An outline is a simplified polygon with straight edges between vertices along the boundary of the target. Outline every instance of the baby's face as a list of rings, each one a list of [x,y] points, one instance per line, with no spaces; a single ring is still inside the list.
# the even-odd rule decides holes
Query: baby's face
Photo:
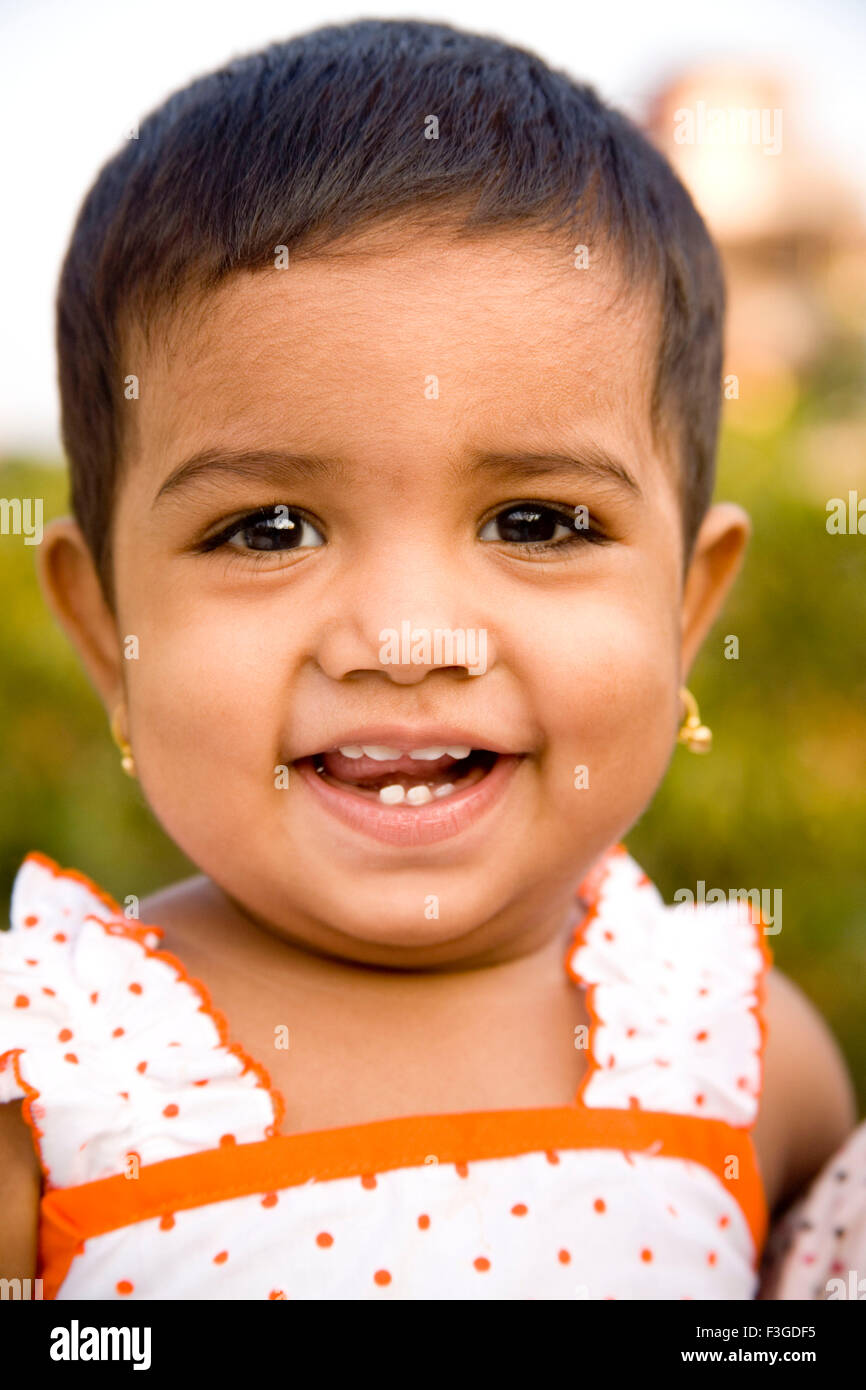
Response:
[[[682,539],[675,466],[652,437],[649,413],[656,348],[656,318],[648,298],[620,288],[610,270],[574,267],[568,251],[518,237],[461,243],[428,237],[290,266],[231,279],[151,353],[133,348],[126,368],[140,377],[140,399],[128,404],[127,465],[114,520],[118,638],[138,637],[138,658],[119,663],[137,769],[147,799],[168,834],[208,876],[257,920],[309,946],[370,963],[435,966],[509,957],[552,930],[583,873],[642,813],[666,768],[680,716]]]

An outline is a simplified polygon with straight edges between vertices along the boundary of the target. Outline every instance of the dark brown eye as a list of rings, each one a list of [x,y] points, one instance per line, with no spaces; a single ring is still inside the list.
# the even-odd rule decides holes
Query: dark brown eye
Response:
[[[315,547],[324,543],[324,539],[316,527],[301,512],[282,504],[259,509],[223,531],[206,543],[205,549],[213,549],[224,544],[238,550],[263,551],[273,552]]]
[[[505,509],[485,525],[480,534],[480,539],[520,544],[544,544],[558,541],[575,534],[567,516],[554,508],[532,503],[524,503]]]

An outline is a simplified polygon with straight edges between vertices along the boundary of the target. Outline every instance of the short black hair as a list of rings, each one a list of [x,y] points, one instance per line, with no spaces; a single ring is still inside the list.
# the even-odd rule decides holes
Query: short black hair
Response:
[[[595,92],[523,48],[434,21],[366,19],[320,28],[238,58],[171,95],[102,168],[82,204],[60,275],[57,297],[57,346],[63,444],[70,464],[72,506],[111,601],[111,522],[124,438],[124,324],[150,325],[192,290],[205,294],[235,271],[273,268],[275,246],[312,253],[385,217],[449,216],[462,235],[524,229],[602,238],[617,251],[627,277],[656,286],[662,313],[651,413],[654,428],[663,420],[672,424],[678,456],[686,556],[712,497],[721,397],[724,282],[719,256],[694,203],[664,157],[630,119],[605,104]],[[431,114],[439,119],[439,139],[423,138]]]

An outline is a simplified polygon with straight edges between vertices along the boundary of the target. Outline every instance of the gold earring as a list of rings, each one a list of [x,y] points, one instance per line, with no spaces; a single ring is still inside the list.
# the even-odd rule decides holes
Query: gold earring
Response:
[[[708,753],[712,746],[712,732],[701,720],[696,700],[689,690],[683,687],[678,693],[686,706],[686,717],[678,732],[677,740],[688,748],[692,753]]]
[[[124,707],[121,703],[116,709],[110,725],[111,735],[121,753],[121,767],[128,776],[136,777],[136,770],[131,745],[121,732],[120,725]]]

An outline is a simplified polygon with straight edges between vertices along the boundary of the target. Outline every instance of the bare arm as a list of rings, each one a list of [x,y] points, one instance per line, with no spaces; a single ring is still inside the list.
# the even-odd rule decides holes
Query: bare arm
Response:
[[[753,1133],[772,1209],[791,1202],[855,1128],[857,1115],[856,1095],[841,1050],[821,1014],[793,982],[775,969],[768,973],[765,1017],[767,1025],[761,1110]]]
[[[42,1173],[29,1128],[21,1113],[21,1101],[0,1105],[0,1278],[34,1278],[36,1273],[38,1218]]]

